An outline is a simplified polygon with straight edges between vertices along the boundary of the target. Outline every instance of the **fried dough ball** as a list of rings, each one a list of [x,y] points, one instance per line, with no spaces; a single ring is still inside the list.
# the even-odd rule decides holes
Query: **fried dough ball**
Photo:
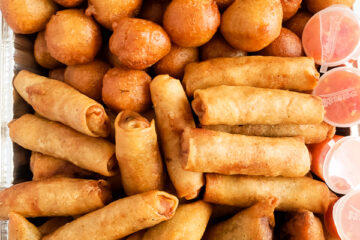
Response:
[[[355,0],[307,0],[305,1],[306,3],[307,9],[312,13],[316,13],[332,5],[338,4],[342,4],[348,6],[348,7],[352,7],[355,2]]]
[[[178,79],[183,77],[185,66],[189,63],[198,61],[199,55],[198,49],[196,48],[188,48],[180,47],[174,44],[173,44],[170,51],[167,55],[154,65],[154,70],[157,75],[162,74],[168,74],[173,77]]]
[[[283,21],[285,21],[289,19],[296,14],[301,5],[302,0],[281,0],[283,12]]]
[[[46,44],[45,37],[45,32],[43,31],[37,34],[34,45],[34,54],[36,62],[41,66],[48,69],[53,69],[61,66],[62,64],[52,57],[49,52]]]
[[[35,33],[44,29],[51,16],[56,12],[56,6],[52,0],[0,0],[0,8],[1,12],[7,23],[12,29],[15,33],[24,34],[30,34]]]
[[[248,52],[253,52],[261,50],[277,38],[280,34],[283,16],[282,7],[280,0],[236,0],[233,4],[229,6],[223,14],[220,28],[223,36],[232,47]]]
[[[65,68],[59,68],[51,70],[50,70],[48,74],[48,77],[52,79],[55,79],[60,81],[64,81],[64,78]]]
[[[203,45],[211,39],[216,32],[220,24],[220,13],[214,0],[173,0],[166,9],[163,19],[163,25],[173,42],[178,45],[184,47],[197,47]]]
[[[65,71],[64,78],[64,82],[70,85],[76,89],[80,92],[97,101],[101,101],[102,84],[103,78],[106,73],[110,68],[108,64],[102,61],[96,60],[90,63],[80,65],[68,66]]]
[[[150,21],[134,18],[123,18],[114,23],[114,32],[110,39],[110,51],[117,56],[122,64],[131,69],[144,69],[154,64],[164,56],[170,52],[171,44],[169,37],[162,27]]]
[[[306,12],[298,12],[297,14],[288,21],[286,22],[285,26],[293,32],[300,38],[302,37],[302,33],[307,22],[308,22],[312,15],[310,13]]]
[[[235,1],[233,0],[216,0],[216,2],[220,10],[224,10],[225,9],[229,6]]]
[[[102,39],[100,29],[96,23],[92,19],[92,18],[85,15],[82,10],[70,9],[59,11],[54,15],[53,15],[46,27],[45,33],[45,37],[48,49],[52,57],[61,62],[67,65],[85,64],[93,61],[102,44]]]
[[[201,60],[205,60],[213,58],[226,57],[235,57],[246,56],[247,54],[246,52],[234,48],[229,45],[222,36],[221,34],[216,34],[209,42],[202,46],[200,50],[201,54]]]
[[[142,0],[88,0],[89,7],[86,10],[86,14],[89,16],[93,15],[98,22],[103,26],[112,31],[112,23],[124,17],[133,17],[137,15],[141,7]]]
[[[282,28],[281,32],[278,38],[277,38],[268,46],[260,52],[264,55],[270,56],[291,57],[298,57],[302,55],[302,45],[301,40],[296,34],[289,30],[285,28]]]
[[[65,7],[69,8],[77,6],[83,2],[83,0],[53,0],[57,3]]]
[[[102,98],[105,104],[111,109],[117,112],[124,110],[129,110],[137,112],[141,112],[145,111],[149,109],[151,105],[150,92],[149,85],[151,81],[151,77],[144,71],[138,70],[126,70],[118,68],[111,68],[105,75],[103,79]]]
[[[156,23],[160,25],[162,24],[163,15],[170,1],[166,0],[145,0],[143,3],[139,16],[139,18],[142,18]]]

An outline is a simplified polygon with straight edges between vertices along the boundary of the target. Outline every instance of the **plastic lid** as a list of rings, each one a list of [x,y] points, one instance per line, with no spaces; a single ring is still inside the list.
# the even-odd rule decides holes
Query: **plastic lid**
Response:
[[[306,55],[314,58],[315,62],[324,68],[338,66],[352,59],[357,59],[360,55],[360,21],[356,14],[351,9],[344,5],[334,5],[325,9],[324,9],[313,16],[307,23],[303,31],[302,40],[303,45]]]
[[[337,201],[334,206],[333,211],[333,217],[336,228],[339,235],[342,240],[359,240],[360,238],[360,191],[354,191]]]
[[[326,112],[324,117],[324,121],[337,127],[350,127],[360,123],[360,70],[358,69],[346,67],[338,67],[340,68],[335,68],[326,73],[321,77],[317,86],[314,90],[312,94],[322,98]]]
[[[359,159],[360,153],[360,137],[345,137],[336,142],[333,140],[327,144],[332,144],[331,148],[327,154],[324,162],[323,171],[324,179],[329,188],[335,192],[341,194],[346,194],[360,187],[360,173],[359,175],[360,163]]]

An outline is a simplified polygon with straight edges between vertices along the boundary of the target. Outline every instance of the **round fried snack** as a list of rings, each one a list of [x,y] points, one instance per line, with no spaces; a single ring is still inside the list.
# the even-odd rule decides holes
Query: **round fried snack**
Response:
[[[280,34],[282,23],[283,14],[280,0],[236,0],[223,14],[220,28],[223,36],[230,45],[240,50],[251,52],[259,51],[268,45],[277,38]]]
[[[281,0],[283,12],[283,21],[286,21],[296,14],[301,5],[302,0]]]
[[[49,78],[61,81],[64,81],[64,78],[65,68],[58,68],[56,69],[50,70],[48,74],[48,76]]]
[[[114,32],[110,39],[110,51],[117,56],[122,64],[131,69],[144,69],[154,64],[167,54],[170,52],[171,44],[169,37],[162,27],[150,21],[134,18],[123,18],[113,24]]]
[[[285,26],[290,30],[293,32],[300,38],[302,37],[302,33],[305,26],[307,22],[308,22],[312,15],[311,14],[307,12],[301,11],[302,12],[298,12],[296,15],[286,22]]]
[[[226,57],[236,57],[245,56],[248,54],[247,53],[241,50],[236,49],[230,46],[225,40],[220,33],[214,36],[209,42],[202,46],[200,50],[201,54],[201,60],[205,60],[213,58]]]
[[[109,70],[110,66],[106,63],[102,61],[96,60],[92,62],[87,64],[68,66],[65,71],[64,78],[64,82],[70,85],[76,89],[80,92],[97,101],[101,101],[102,84],[103,78],[107,71]]]
[[[215,0],[173,0],[166,9],[163,19],[163,25],[173,42],[182,47],[197,47],[203,45],[211,39],[216,32],[220,24],[220,13],[216,4]]]
[[[216,2],[220,10],[224,10],[225,9],[229,6],[235,1],[233,0],[216,0]]]
[[[55,0],[53,1],[65,7],[69,8],[74,7],[82,3],[84,1],[82,0]]]
[[[342,4],[348,6],[348,7],[352,7],[355,1],[356,0],[305,0],[307,8],[311,13],[315,13],[324,9],[332,5],[338,4]]]
[[[36,62],[41,66],[48,69],[53,69],[61,66],[62,64],[52,57],[49,52],[46,44],[45,37],[45,32],[43,31],[37,34],[34,45],[34,54]]]
[[[165,11],[167,6],[168,6],[169,2],[168,0],[145,0],[143,4],[140,12],[139,17],[156,23],[160,25],[162,24],[163,15]]]
[[[168,74],[173,77],[176,78],[182,78],[182,77],[184,73],[185,66],[189,63],[198,61],[199,56],[198,58],[199,53],[197,48],[188,48],[180,47],[174,44],[173,44],[169,53],[163,58],[154,65],[154,69],[156,74],[158,75],[163,74]]]
[[[86,10],[86,15],[90,16],[93,15],[98,22],[105,27],[110,30],[112,30],[112,23],[124,17],[133,17],[137,15],[141,7],[142,0],[89,0],[88,2],[89,6]]]
[[[147,110],[151,107],[151,103],[149,85],[151,81],[151,77],[144,71],[138,70],[126,70],[118,68],[111,68],[105,75],[103,79],[102,98],[104,102],[108,107],[117,112],[124,110],[129,110],[137,112],[142,112]]]
[[[82,10],[72,9],[69,9],[60,11],[53,15],[46,27],[45,34],[45,38],[49,52],[55,59],[67,65],[72,65],[89,63],[93,60],[100,48],[102,43],[102,39],[100,29],[92,19],[92,18],[85,15]]]
[[[44,29],[46,24],[49,20],[51,16],[56,12],[56,6],[52,0],[34,0],[30,1],[26,0],[0,0],[0,8],[1,12],[7,23],[15,33],[24,34],[31,34],[40,31]]]
[[[296,34],[289,30],[285,28],[282,28],[281,32],[278,38],[277,38],[268,46],[261,51],[261,54],[267,56],[291,57],[298,57],[302,55],[302,45],[301,40]]]

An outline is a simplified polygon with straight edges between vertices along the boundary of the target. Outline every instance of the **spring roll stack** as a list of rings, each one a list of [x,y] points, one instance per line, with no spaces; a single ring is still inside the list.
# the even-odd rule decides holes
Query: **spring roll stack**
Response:
[[[105,111],[102,105],[84,95],[65,83],[43,77],[23,70],[14,78],[14,87],[25,101],[33,107],[35,114],[26,114],[8,123],[11,140],[31,152],[29,163],[33,176],[32,181],[17,184],[0,192],[0,219],[10,219],[10,234],[15,239],[24,239],[25,234],[34,239],[54,240],[73,239],[115,240],[119,239],[140,240],[189,240],[214,239],[218,240],[237,239],[243,240],[274,239],[275,211],[287,212],[292,218],[280,227],[284,235],[305,239],[306,234],[316,234],[317,239],[324,239],[322,225],[314,214],[324,214],[329,206],[330,191],[324,183],[307,177],[311,164],[311,157],[306,145],[321,142],[334,136],[335,128],[323,122],[324,110],[321,99],[306,93],[314,89],[319,77],[313,59],[305,57],[292,58],[252,56],[230,58],[219,58],[187,64],[182,82],[167,75],[156,76],[149,85],[153,107],[152,114],[134,112],[124,109],[120,112]],[[25,218],[44,217],[50,218],[42,225],[37,227]],[[200,127],[196,128],[194,113],[198,118]],[[300,233],[296,231],[297,226],[302,226]]]

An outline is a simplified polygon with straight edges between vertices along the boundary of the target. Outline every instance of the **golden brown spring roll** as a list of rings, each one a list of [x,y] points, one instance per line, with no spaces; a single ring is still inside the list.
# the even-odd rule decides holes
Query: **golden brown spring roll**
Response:
[[[248,176],[230,176],[215,174],[206,174],[206,188],[204,196],[204,200],[212,203],[244,207],[248,207],[270,196],[278,197],[279,203],[276,209],[282,211],[296,211],[300,209],[305,209],[317,213],[323,213],[326,211],[329,204],[329,200],[330,192],[325,183],[306,177],[291,178],[285,177],[270,177]]]
[[[298,136],[304,138],[305,144],[310,144],[319,143],[327,139],[330,139],[334,136],[336,128],[324,122],[319,124],[301,125],[291,124],[269,125],[215,125],[201,126],[204,128],[212,130],[226,132],[234,134],[239,134],[251,136],[279,137],[293,137]]]
[[[233,134],[205,129],[187,128],[182,135],[182,150],[183,156],[182,161],[182,165],[185,170],[197,172],[218,173],[230,175],[238,174],[249,175],[278,176],[297,177],[306,175],[310,170],[311,163],[309,151],[301,138],[294,137],[274,138]]]
[[[159,75],[151,82],[150,87],[152,101],[154,105],[158,129],[160,134],[160,138],[162,143],[162,147],[169,176],[177,192],[179,197],[184,197],[187,199],[192,199],[196,197],[204,183],[203,174],[184,170],[181,165],[181,151],[180,140],[182,131],[186,128],[195,126],[190,106],[185,93],[179,80],[172,78],[168,75]]]
[[[131,111],[121,111],[118,115],[115,121],[116,143],[116,154],[122,178],[122,184],[127,195],[131,195],[152,190],[161,190],[164,185],[164,175],[162,161],[159,149],[155,127],[155,121],[150,122],[139,114]]]
[[[105,112],[103,106],[95,101],[66,84],[60,81],[47,78],[30,72],[22,69],[15,78],[13,83],[16,90],[34,109],[37,112],[48,119],[60,122],[86,135],[98,137],[98,136],[105,137],[109,135],[110,131],[110,124],[109,119]]]
[[[324,109],[321,98],[308,94],[287,91],[275,89],[266,89],[242,86],[219,86],[195,91],[192,106],[202,125],[216,125],[220,124],[229,125],[266,124],[270,125],[283,124],[319,124],[323,121],[324,113]]]
[[[64,125],[41,118],[35,116],[30,114],[26,114],[9,123],[10,135],[12,140],[24,148],[58,158],[66,160],[82,168],[107,176],[111,176],[117,174],[117,166],[115,154],[115,147],[112,143],[100,138],[90,137],[80,133]]]
[[[31,223],[25,218],[19,214],[14,212],[10,212],[8,216],[9,220],[8,226],[9,240],[40,240],[42,236],[41,232],[38,230],[36,226]]]
[[[115,201],[103,208],[83,216],[71,222],[60,228],[53,233],[43,238],[45,240],[62,240],[66,239],[79,240],[89,239],[96,240],[115,240],[126,236],[137,231],[153,226],[161,222],[172,218],[178,205],[178,199],[174,196],[162,191],[152,191],[135,195]]]
[[[72,221],[72,217],[55,217],[51,218],[44,223],[38,227],[38,229],[41,233],[44,236],[53,232],[59,228],[67,223]]]
[[[105,180],[89,180],[66,178],[62,178],[51,178],[43,180],[26,182],[14,185],[0,192],[0,219],[6,219],[9,212],[14,211],[26,217],[61,216],[71,216],[86,213],[102,207],[111,200],[111,193]]]
[[[201,200],[193,203],[179,205],[179,206],[173,218],[154,227],[147,230],[142,240],[176,240],[180,239],[195,240],[200,240],[204,233],[211,214],[212,209],[210,205]]]
[[[263,56],[246,56],[234,58],[217,58],[197,63],[191,63],[186,66],[183,81],[187,94],[191,97],[197,89],[203,89],[211,87],[223,85],[234,86],[248,86],[266,88],[291,90],[300,91],[307,91],[312,90],[316,87],[320,74],[316,71],[314,59],[306,57],[285,57]]]
[[[294,216],[283,226],[281,235],[281,239],[302,240],[325,240],[323,228],[322,224],[319,218],[315,216],[312,212],[304,210],[294,213]]]
[[[209,228],[205,234],[204,240],[234,240],[232,239],[241,240],[273,240],[273,229],[275,225],[274,210],[277,204],[277,199],[273,197],[268,197],[270,198],[265,199],[246,209],[241,211],[231,218],[227,220]]]
[[[67,177],[72,178],[87,178],[91,177],[96,176],[96,174],[81,168],[67,161],[57,158],[56,158],[36,152],[32,152],[30,159],[30,168],[33,175],[32,180],[39,180],[57,176]]]

